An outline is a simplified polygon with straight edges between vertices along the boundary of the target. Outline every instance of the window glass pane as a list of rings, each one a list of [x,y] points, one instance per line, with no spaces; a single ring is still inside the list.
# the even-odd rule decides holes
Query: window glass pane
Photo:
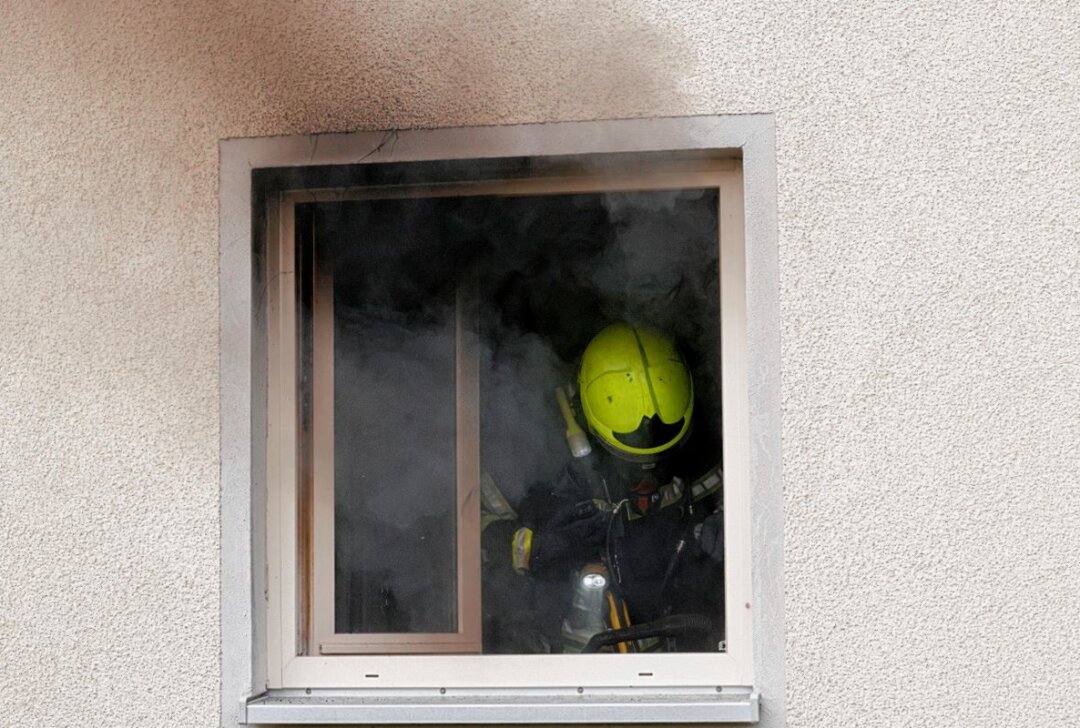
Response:
[[[333,274],[335,610],[336,631],[346,633],[456,632],[455,319],[453,283],[444,280],[445,270],[431,271],[423,263],[437,241],[415,224],[413,206],[398,202],[323,204],[317,210],[318,265],[330,265]]]

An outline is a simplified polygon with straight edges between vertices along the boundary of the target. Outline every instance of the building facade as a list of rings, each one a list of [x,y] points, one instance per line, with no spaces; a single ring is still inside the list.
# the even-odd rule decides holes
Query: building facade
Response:
[[[232,524],[222,520],[222,315],[220,265],[224,248],[249,242],[219,238],[222,140],[300,135],[676,117],[756,115],[768,118],[775,134],[775,238],[783,556],[768,573],[783,586],[778,689],[762,691],[763,725],[977,726],[1071,724],[1078,720],[1070,688],[1080,683],[1080,447],[1080,124],[1077,120],[1080,6],[1072,2],[971,4],[693,2],[588,4],[529,2],[225,2],[177,4],[11,2],[2,12],[0,135],[3,236],[0,417],[0,722],[11,725],[233,725],[222,701],[222,545]]]

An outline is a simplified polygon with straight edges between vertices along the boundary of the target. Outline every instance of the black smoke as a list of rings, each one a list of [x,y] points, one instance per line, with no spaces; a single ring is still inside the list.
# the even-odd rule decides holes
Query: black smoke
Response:
[[[698,434],[719,445],[719,291],[716,190],[690,189],[545,196],[422,198],[312,204],[315,268],[333,273],[335,349],[335,497],[338,629],[342,631],[453,631],[456,615],[454,604],[455,326],[462,291],[474,291],[481,388],[480,413],[482,466],[513,505],[532,484],[554,477],[569,456],[553,389],[573,380],[578,356],[593,334],[617,319],[657,327],[676,338],[694,373],[697,400],[711,405],[695,417]]]

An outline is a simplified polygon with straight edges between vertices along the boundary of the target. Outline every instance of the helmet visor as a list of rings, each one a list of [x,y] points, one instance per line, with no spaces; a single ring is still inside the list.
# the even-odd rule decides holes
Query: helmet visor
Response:
[[[630,432],[612,432],[612,436],[620,443],[634,449],[650,449],[662,448],[678,438],[684,427],[684,417],[671,424],[662,421],[658,415],[650,417],[643,417],[638,427]]]

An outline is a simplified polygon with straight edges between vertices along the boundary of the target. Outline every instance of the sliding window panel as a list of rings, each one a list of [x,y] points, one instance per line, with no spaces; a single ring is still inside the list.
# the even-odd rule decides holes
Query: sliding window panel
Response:
[[[321,653],[479,652],[479,519],[475,356],[469,342],[468,307],[461,276],[451,267],[431,276],[431,267],[416,264],[434,253],[440,243],[436,230],[428,237],[414,224],[415,200],[316,204],[314,219],[314,280],[311,310],[313,353],[312,360],[314,523],[314,624],[316,649]]]

